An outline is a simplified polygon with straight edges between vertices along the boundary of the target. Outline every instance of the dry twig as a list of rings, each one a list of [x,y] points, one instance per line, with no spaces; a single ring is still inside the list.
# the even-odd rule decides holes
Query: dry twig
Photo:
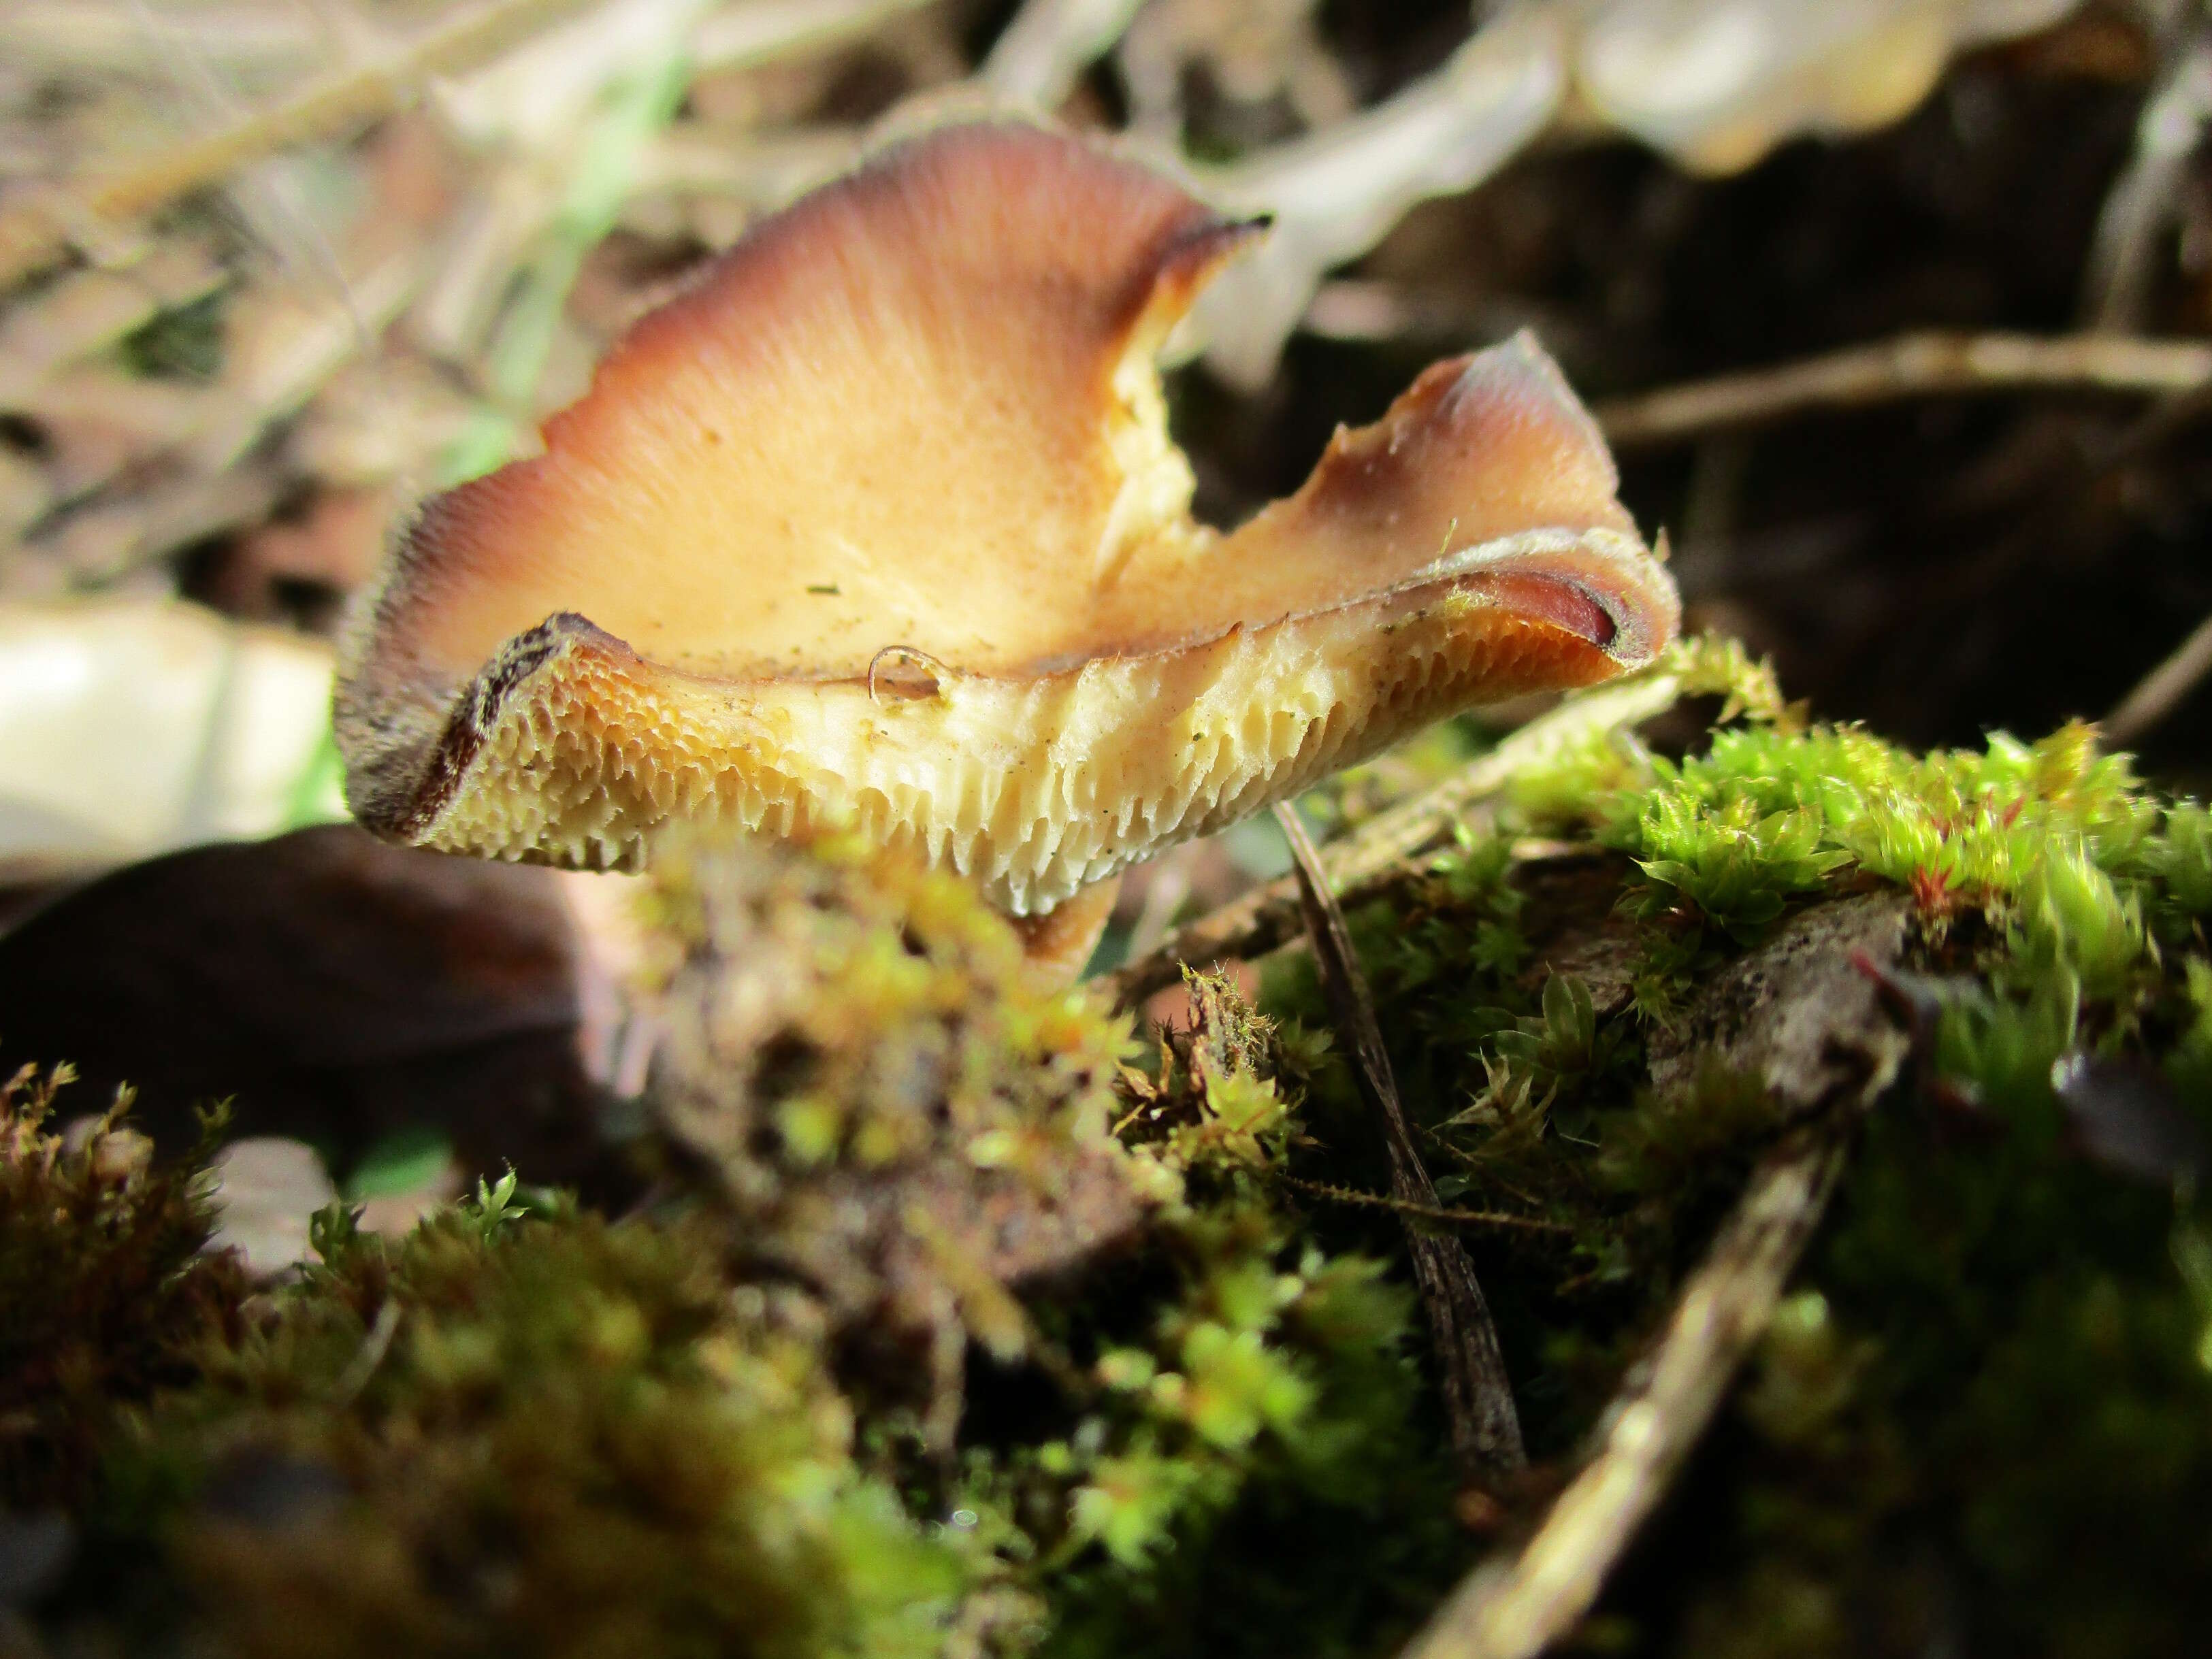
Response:
[[[1195,313],[1212,368],[1233,385],[1255,390],[1273,371],[1284,341],[1296,328],[1324,273],[1370,249],[1419,201],[1470,191],[1499,169],[1550,124],[1565,92],[1565,39],[1559,16],[1547,7],[1507,13],[1478,31],[1437,70],[1334,125],[1248,155],[1208,177],[1209,191],[1228,210],[1272,216],[1271,236],[1200,295]]]
[[[304,142],[361,125],[390,111],[428,78],[466,68],[514,42],[545,16],[579,8],[584,0],[479,0],[437,22],[386,55],[314,79],[272,107],[247,113],[224,127],[114,171],[38,193],[0,214],[0,286],[10,283],[59,255],[86,227],[109,226],[132,220],[195,190],[220,183],[255,161]]]
[[[1916,397],[1992,394],[2028,388],[2148,394],[2182,394],[2212,382],[2212,343],[2095,335],[2045,337],[2011,334],[1928,331],[1756,371],[1723,376],[1601,404],[1594,411],[1608,440],[1619,447],[1675,441],[1724,428],[1774,421],[1818,410],[1856,408]]]
[[[1720,1403],[1727,1382],[1765,1325],[1792,1269],[1814,1235],[1843,1166],[1850,1120],[1838,1114],[1808,1127],[1762,1163],[1706,1259],[1686,1284],[1656,1349],[1628,1378],[1610,1408],[1589,1462],[1554,1504],[1534,1537],[1509,1563],[1486,1563],[1468,1577],[1401,1659],[1531,1659],[1559,1641],[1583,1618],[1641,1522],[1656,1507]]]
[[[1407,1218],[1449,1224],[1485,1227],[1510,1231],[1566,1236],[1573,1231],[1564,1223],[1501,1211],[1484,1211],[1417,1203],[1395,1197],[1285,1175],[1279,1177],[1286,1188],[1321,1200],[1355,1207],[1387,1209]]]
[[[1527,1464],[1518,1417],[1491,1315],[1465,1247],[1455,1238],[1422,1230],[1409,1213],[1399,1216],[1443,1372],[1443,1391],[1455,1451],[1468,1474],[1496,1477]],[[1439,1196],[1414,1147],[1373,1006],[1340,910],[1329,892],[1313,845],[1289,802],[1273,809],[1292,852],[1305,923],[1311,936],[1336,1026],[1350,1042],[1355,1080],[1386,1146],[1393,1197],[1415,1212],[1441,1209]]]
[[[2115,744],[2134,743],[2165,720],[2212,671],[2212,617],[2207,617],[2113,708],[2102,723],[2105,736]]]
[[[2162,237],[2172,224],[2208,121],[2212,121],[2212,31],[2199,27],[2172,58],[2141,108],[2134,155],[2106,193],[2091,246],[2082,311],[2085,323],[2094,330],[2120,331],[2136,325],[2148,308]]]
[[[1000,96],[1051,111],[1068,96],[1085,68],[1113,47],[1139,9],[1140,0],[1028,0],[998,38],[979,73],[984,83]]]
[[[1654,1049],[1651,1081],[1662,1093],[1696,1088],[1698,1073],[1712,1066],[1759,1082],[1781,1121],[1796,1125],[1763,1158],[1703,1262],[1682,1285],[1655,1348],[1624,1379],[1595,1432],[1585,1462],[1527,1544],[1508,1559],[1481,1564],[1462,1583],[1401,1659],[1531,1659],[1565,1638],[1586,1615],[1640,1526],[1659,1504],[1722,1402],[1729,1380],[1766,1327],[1789,1278],[1817,1231],[1860,1117],[1900,1075],[1911,1043],[1890,1018],[1870,974],[1897,963],[1909,933],[1910,902],[1894,893],[1845,897],[1798,915],[1750,954],[1710,979],[1674,1034],[1680,1046],[1664,1056]]]

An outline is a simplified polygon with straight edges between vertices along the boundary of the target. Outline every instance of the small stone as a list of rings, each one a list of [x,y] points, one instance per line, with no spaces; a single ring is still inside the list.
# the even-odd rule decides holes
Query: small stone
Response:
[[[275,1137],[242,1139],[223,1148],[210,1164],[217,1182],[213,1198],[220,1224],[205,1248],[210,1254],[228,1249],[239,1251],[248,1273],[258,1281],[288,1276],[309,1255],[309,1222],[313,1213],[335,1201],[337,1194],[315,1150],[301,1142]]]

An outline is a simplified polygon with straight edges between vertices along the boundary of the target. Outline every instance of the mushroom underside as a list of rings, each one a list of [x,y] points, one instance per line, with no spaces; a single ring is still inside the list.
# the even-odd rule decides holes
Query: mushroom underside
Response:
[[[394,792],[403,812],[379,827],[422,844],[592,867],[635,868],[671,824],[793,835],[843,823],[972,875],[1010,915],[1036,915],[1165,847],[1214,830],[1375,751],[1447,712],[1534,690],[1590,683],[1618,672],[1621,641],[1650,626],[1589,568],[1646,557],[1638,548],[1588,536],[1534,538],[1478,563],[1348,604],[1144,653],[1097,656],[1036,676],[969,675],[941,662],[826,682],[736,682],[665,670],[578,616],[559,616],[523,636],[465,694],[421,775]]]

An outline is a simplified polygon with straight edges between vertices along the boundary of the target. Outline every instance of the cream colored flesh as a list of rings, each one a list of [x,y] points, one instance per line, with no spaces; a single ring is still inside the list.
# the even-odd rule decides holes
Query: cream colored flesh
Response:
[[[1210,643],[1138,656],[1098,659],[1042,678],[945,676],[930,696],[850,682],[739,685],[651,671],[605,636],[580,629],[491,709],[474,753],[416,838],[428,845],[603,868],[643,862],[659,830],[677,822],[783,834],[842,822],[971,875],[1008,914],[1036,915],[1170,844],[1212,831],[1390,744],[1446,706],[1617,672],[1605,651],[1464,591],[1470,577],[1562,568],[1560,559],[1650,564],[1632,539],[1602,534],[1529,538],[1456,556],[1404,588],[1328,611],[1229,631]],[[527,790],[506,786],[518,773],[535,781]]]

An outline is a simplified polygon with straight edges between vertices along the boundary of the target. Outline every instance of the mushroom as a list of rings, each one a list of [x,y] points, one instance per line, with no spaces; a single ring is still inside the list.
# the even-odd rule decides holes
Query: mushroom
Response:
[[[596,868],[635,868],[674,824],[797,835],[841,822],[964,872],[1025,929],[1035,960],[1073,970],[1097,937],[1120,871],[1177,842],[1220,829],[1442,717],[1487,700],[1598,681],[1650,660],[1675,629],[1678,599],[1622,507],[1601,435],[1530,337],[1429,368],[1373,426],[1337,432],[1306,484],[1227,534],[1193,521],[1191,468],[1168,435],[1155,353],[1207,277],[1264,227],[1222,218],[1166,177],[1089,143],[1029,125],[951,126],[893,149],[765,222],[619,341],[581,398],[545,422],[543,452],[430,500],[402,535],[343,651],[335,712],[354,812],[381,836],[455,852]]]

